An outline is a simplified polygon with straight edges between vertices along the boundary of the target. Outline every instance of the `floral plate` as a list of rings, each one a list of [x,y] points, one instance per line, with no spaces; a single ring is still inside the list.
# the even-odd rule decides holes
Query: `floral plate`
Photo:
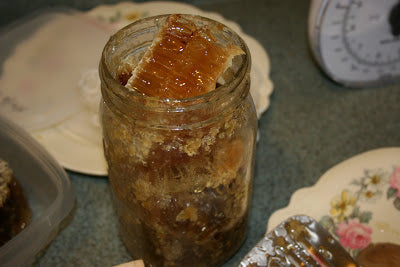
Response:
[[[400,148],[383,148],[366,152],[351,158],[337,165],[326,172],[314,186],[298,190],[292,195],[289,205],[285,208],[277,211],[269,218],[267,232],[285,219],[296,214],[305,214],[320,222],[342,245],[352,256],[356,257],[359,252],[371,243],[386,242],[400,244]]]

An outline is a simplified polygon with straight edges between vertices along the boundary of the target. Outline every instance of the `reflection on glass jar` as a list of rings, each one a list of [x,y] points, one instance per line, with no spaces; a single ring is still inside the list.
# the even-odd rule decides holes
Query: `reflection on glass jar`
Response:
[[[218,25],[216,36],[238,45],[245,53],[235,58],[216,89],[203,95],[181,99],[167,99],[146,96],[119,84],[120,64],[127,58],[134,61],[131,66],[137,64],[165,20],[165,15],[138,21],[122,29],[111,38],[104,49],[100,65],[103,101],[101,107],[105,155],[107,160],[115,207],[119,220],[121,237],[125,245],[134,258],[143,258],[147,266],[215,266],[223,263],[239,248],[245,237],[251,189],[257,121],[254,107],[249,91],[250,54],[242,39],[229,29],[211,20],[195,16],[186,16],[199,25]]]

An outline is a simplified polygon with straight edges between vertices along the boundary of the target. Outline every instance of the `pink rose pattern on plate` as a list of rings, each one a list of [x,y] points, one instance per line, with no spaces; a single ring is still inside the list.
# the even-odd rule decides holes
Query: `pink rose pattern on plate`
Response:
[[[372,212],[361,210],[359,202],[370,201],[374,201],[383,196],[386,189],[386,199],[394,199],[393,203],[396,209],[400,210],[400,166],[393,167],[393,171],[389,173],[381,169],[375,170],[365,170],[364,175],[360,178],[352,181],[349,185],[356,186],[357,190],[353,192],[347,189],[343,190],[339,194],[331,199],[329,215],[323,216],[319,222],[336,237],[344,248],[348,250],[353,257],[356,257],[359,252],[370,244],[371,240],[372,228],[368,225],[372,217]]]
[[[340,239],[340,242],[343,247],[349,248],[354,250],[357,249],[362,249],[368,246],[371,240],[372,228],[365,224],[360,223],[356,217],[355,219],[349,219],[348,222],[343,221],[339,224],[337,228],[337,232],[336,232]]]
[[[396,208],[400,209],[400,167],[396,167],[393,173],[390,178],[389,185],[390,183],[390,188],[388,189],[387,196],[388,199],[394,197],[395,197],[395,206],[397,202],[397,204]]]

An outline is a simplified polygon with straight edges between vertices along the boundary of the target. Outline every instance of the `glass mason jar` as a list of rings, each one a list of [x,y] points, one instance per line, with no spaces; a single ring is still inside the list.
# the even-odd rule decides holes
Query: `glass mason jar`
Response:
[[[185,15],[198,25],[215,25],[218,29],[217,38],[232,42],[241,48],[246,53],[236,57],[231,66],[223,75],[224,82],[211,92],[190,98],[178,99],[169,99],[146,96],[121,85],[118,71],[120,63],[128,56],[136,65],[165,20],[166,16],[151,17],[133,23],[122,29],[110,38],[104,49],[99,67],[102,94],[101,113],[105,155],[107,162],[115,209],[118,216],[121,237],[130,254],[136,259],[143,259],[147,266],[213,266],[221,264],[234,254],[243,241],[246,233],[253,169],[257,122],[253,101],[249,93],[250,54],[247,47],[241,38],[228,28],[214,21],[202,17]]]

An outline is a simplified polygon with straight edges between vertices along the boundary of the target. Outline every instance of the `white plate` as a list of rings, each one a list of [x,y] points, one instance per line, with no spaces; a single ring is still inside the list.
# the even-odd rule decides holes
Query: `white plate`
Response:
[[[107,31],[115,32],[121,28],[134,21],[143,17],[169,13],[188,13],[201,15],[221,22],[235,30],[246,42],[250,50],[252,56],[251,87],[250,91],[254,100],[258,117],[259,117],[266,111],[269,106],[270,101],[269,97],[273,90],[273,84],[269,78],[270,66],[268,55],[258,41],[242,32],[239,25],[231,21],[226,20],[220,15],[216,13],[205,12],[193,6],[187,4],[171,2],[150,2],[144,3],[123,2],[113,5],[101,5],[87,12],[86,14],[104,24],[108,25]],[[60,161],[62,165],[68,169],[84,173],[98,175],[107,175],[107,167],[104,157],[101,142],[100,127],[96,133],[93,123],[85,123],[84,120],[93,122],[97,115],[93,111],[93,102],[88,105],[92,107],[90,112],[92,119],[88,118],[88,114],[82,114],[78,116],[86,115],[86,118],[73,118],[54,128],[39,132],[34,134],[37,139],[50,150],[55,157]],[[97,65],[83,75],[78,86],[83,94],[91,96],[95,99],[98,98],[100,93],[99,84],[94,81],[92,77],[97,77]]]
[[[98,122],[98,104],[101,93],[97,69],[101,51],[110,35],[122,27],[138,19],[143,17],[168,13],[190,13],[205,16],[221,22],[235,30],[247,43],[252,56],[251,85],[250,91],[255,102],[258,117],[267,110],[269,103],[269,97],[273,90],[273,85],[269,78],[270,65],[268,55],[261,45],[253,38],[243,33],[237,24],[227,20],[217,13],[204,12],[199,9],[187,4],[171,2],[151,2],[143,3],[123,2],[115,5],[105,6],[99,6],[85,13],[69,12],[54,15],[54,21],[46,23],[28,38],[20,42],[19,47],[25,48],[17,51],[32,51],[31,54],[45,53],[40,58],[51,57],[58,65],[71,59],[82,58],[83,63],[74,61],[74,65],[70,67],[62,65],[73,72],[63,84],[67,93],[73,93],[73,103],[65,105],[66,99],[56,92],[59,102],[66,106],[69,113],[53,109],[49,110],[48,106],[37,104],[37,111],[43,110],[43,115],[39,112],[35,113],[42,124],[35,123],[36,127],[25,127],[59,162],[64,167],[73,171],[94,175],[107,175],[107,165],[103,155],[100,124]],[[62,31],[57,28],[61,19],[66,20],[62,25],[68,29],[69,36],[80,36],[76,38],[70,37],[77,42],[64,48],[62,53],[57,54],[57,58],[47,54],[48,49],[42,49],[44,43],[48,47],[57,47],[59,38],[53,37]],[[13,67],[17,69],[26,62],[24,53],[13,53],[8,61],[13,63]],[[40,64],[46,67],[42,69],[35,67],[36,72],[40,72],[45,78],[41,81],[46,81],[46,74],[50,71],[56,72],[60,77],[65,78],[62,71],[45,64]],[[2,91],[0,82],[0,102],[6,95]],[[25,94],[21,94],[28,104],[30,99]],[[32,109],[26,109],[25,114],[32,115]],[[54,107],[61,106],[58,102],[52,101]],[[44,96],[39,99],[49,102]],[[21,124],[21,120],[15,119],[14,121]],[[45,13],[46,17],[54,14]],[[55,88],[59,89],[58,86],[53,86],[49,89]],[[74,25],[82,23],[82,27]],[[24,121],[31,122],[27,117]],[[47,40],[41,43],[37,40]],[[42,86],[36,86],[42,91]],[[44,19],[39,16],[36,20]],[[80,19],[74,22],[73,18]],[[28,20],[27,25],[33,21]],[[86,51],[89,46],[91,51]],[[24,68],[32,68],[30,65]],[[37,73],[32,77],[38,77]],[[12,76],[9,80],[15,80]],[[90,46],[85,45],[90,42]]]
[[[267,232],[276,227],[279,223],[287,218],[296,214],[305,214],[318,221],[333,234],[336,239],[355,257],[361,249],[371,243],[388,242],[400,244],[400,147],[383,148],[366,152],[351,158],[337,165],[326,172],[314,186],[298,190],[292,196],[288,206],[275,212],[270,218],[268,223]]]

